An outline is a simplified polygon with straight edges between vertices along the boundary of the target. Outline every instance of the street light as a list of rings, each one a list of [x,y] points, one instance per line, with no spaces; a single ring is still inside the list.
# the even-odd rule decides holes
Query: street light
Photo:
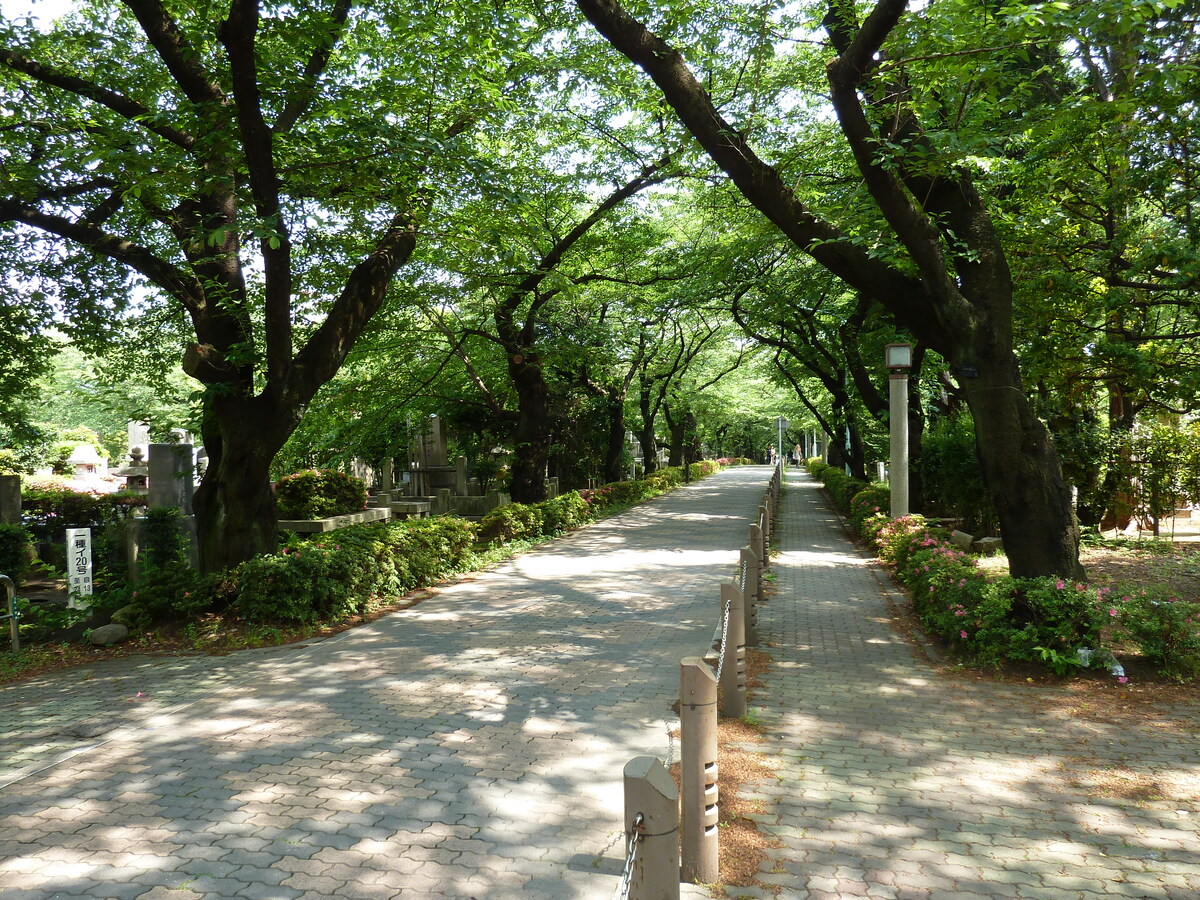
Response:
[[[909,499],[908,444],[908,370],[912,364],[912,346],[908,344],[888,344],[885,349],[885,364],[889,371],[890,489],[891,517],[897,518],[907,515]]]
[[[788,419],[781,415],[775,421],[778,431],[778,464],[782,472],[784,467],[783,456],[783,434],[786,429],[790,427],[790,423]]]

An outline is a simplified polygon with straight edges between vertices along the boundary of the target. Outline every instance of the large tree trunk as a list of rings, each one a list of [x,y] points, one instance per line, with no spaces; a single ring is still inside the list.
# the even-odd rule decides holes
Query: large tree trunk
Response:
[[[294,422],[297,417],[279,412],[278,405],[269,405],[262,397],[253,399],[225,398],[210,402],[202,432],[209,466],[193,498],[201,567],[205,572],[216,572],[233,567],[255,555],[274,552],[278,546],[278,526],[275,496],[270,474],[271,460],[294,428],[279,423]]]
[[[608,427],[608,435],[604,466],[604,480],[609,483],[621,480],[625,474],[625,469],[623,464],[626,445],[625,438],[626,429],[624,415],[625,409],[624,396],[615,392],[605,398],[605,410]]]
[[[1020,578],[1056,574],[1082,579],[1084,572],[1078,561],[1079,528],[1073,514],[1070,487],[1066,484],[1048,429],[1034,413],[1023,388],[1013,353],[1006,348],[979,356],[978,377],[960,378],[975,425],[977,450],[982,472],[998,516],[1012,575]]]
[[[667,466],[676,467],[683,465],[685,448],[684,448],[687,419],[686,415],[674,416],[669,406],[664,406],[663,411],[667,422],[669,437],[668,459]]]
[[[643,470],[645,475],[651,474],[657,470],[658,464],[658,446],[655,431],[655,412],[652,405],[649,387],[643,380],[639,394],[639,403],[642,419],[642,426],[638,436],[642,446],[644,466]]]
[[[518,395],[518,416],[514,436],[514,459],[510,482],[510,492],[513,500],[522,503],[534,503],[546,500],[546,474],[551,442],[549,428],[549,391],[537,361],[527,356],[518,355],[510,358],[508,368]]]

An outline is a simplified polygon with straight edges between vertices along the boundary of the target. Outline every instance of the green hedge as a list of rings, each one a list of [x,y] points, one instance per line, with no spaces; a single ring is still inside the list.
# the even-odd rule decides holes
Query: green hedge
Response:
[[[52,485],[40,486],[35,483],[30,483],[22,488],[22,514],[33,536],[39,540],[61,542],[63,528],[96,527],[126,519],[135,509],[146,505],[145,498],[131,492],[121,492],[106,494],[95,494]]]
[[[683,470],[670,467],[639,481],[615,483],[590,492],[571,492],[539,504],[510,504],[490,512],[479,525],[451,516],[357,525],[308,539],[290,536],[278,553],[258,556],[229,572],[203,579],[176,563],[179,549],[170,541],[172,521],[166,515],[155,532],[162,531],[163,547],[149,554],[137,591],[123,584],[101,600],[129,624],[142,625],[154,620],[186,618],[208,611],[234,610],[247,621],[296,625],[330,621],[362,613],[383,600],[435,583],[474,564],[476,550],[518,539],[537,539],[565,532],[603,514],[664,492],[683,482]],[[716,463],[694,463],[690,475],[697,479],[720,468]]]
[[[435,583],[462,569],[470,562],[476,535],[474,524],[452,516],[352,526],[309,541],[291,538],[278,554],[257,556],[238,567],[234,607],[246,620],[307,624],[364,612],[372,602]]]
[[[287,476],[279,481],[275,487],[279,516],[284,519],[314,519],[362,511],[366,504],[366,487],[360,479],[335,470],[309,470]]]

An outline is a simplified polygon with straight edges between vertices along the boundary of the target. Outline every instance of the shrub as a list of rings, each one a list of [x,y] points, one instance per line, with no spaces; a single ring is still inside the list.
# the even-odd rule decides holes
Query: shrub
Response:
[[[129,592],[125,624],[147,625],[155,621],[191,618],[207,609],[210,600],[201,589],[201,576],[191,567],[188,555],[188,542],[178,507],[150,508],[141,524],[141,547],[138,560],[137,588]]]
[[[864,538],[868,537],[865,528],[865,524],[867,520],[880,515],[886,516],[890,510],[890,487],[875,484],[862,489],[851,498],[849,513],[852,526],[856,534]]]
[[[28,530],[21,525],[9,524],[0,524],[0,574],[5,574],[12,578],[15,584],[20,585],[24,576],[30,558],[31,539]],[[0,599],[4,595],[0,591]]]
[[[15,450],[8,448],[4,448],[0,450],[0,475],[25,475],[30,473],[31,469]]]
[[[327,517],[361,511],[366,505],[366,488],[360,479],[335,470],[310,470],[287,476],[276,484],[276,496],[280,517],[287,519],[306,519]]]
[[[577,492],[569,492],[542,504],[543,512],[543,534],[549,536],[565,532],[581,526],[589,519],[589,506]]]
[[[987,586],[973,609],[969,608],[964,628],[968,633],[966,655],[980,663],[995,663],[1004,660],[1040,662],[1061,675],[1080,665],[1078,651],[1083,648],[1096,649],[1102,646],[1101,629],[1104,624],[1096,595],[1082,584],[1042,577],[1038,578],[1002,578]]]
[[[489,511],[480,522],[479,534],[481,542],[490,545],[499,544],[521,539],[529,539],[541,536],[543,532],[544,517],[539,505],[531,505],[513,502]]]
[[[1200,602],[1181,600],[1162,591],[1142,591],[1132,596],[1124,595],[1109,606],[1109,614],[1119,629],[1137,644],[1145,657],[1157,666],[1160,674],[1181,681],[1193,680],[1200,675]]]
[[[973,422],[969,414],[964,411],[952,418],[944,418],[934,423],[923,436],[921,456],[914,462],[920,473],[926,499],[961,521],[963,529],[973,534],[990,533],[997,528],[998,516],[989,498],[978,459]]]
[[[106,494],[74,491],[66,487],[31,480],[22,490],[22,513],[34,537],[39,540],[62,540],[61,529],[75,527],[95,527],[119,521],[131,515],[134,510],[145,505],[145,498],[131,492],[121,492]]]
[[[310,541],[291,538],[278,554],[259,556],[244,563],[237,572],[236,593],[224,586],[225,593],[235,593],[237,610],[249,621],[306,624],[365,612],[378,599],[432,584],[467,565],[476,536],[472,523],[451,516],[429,519],[352,526]]]

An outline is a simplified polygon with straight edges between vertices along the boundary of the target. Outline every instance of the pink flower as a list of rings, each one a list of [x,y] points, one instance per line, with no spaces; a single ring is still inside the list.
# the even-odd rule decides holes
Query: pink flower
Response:
[[[1114,608],[1110,608],[1108,612],[1110,616],[1110,617],[1114,617],[1118,615],[1118,611]]]
[[[1057,580],[1055,587],[1060,590],[1064,589],[1065,585],[1062,580]]]
[[[965,639],[968,637],[968,633],[964,630],[963,630],[961,631],[960,632],[960,638]]]
[[[1120,676],[1116,679],[1119,683],[1124,684],[1128,682],[1129,678],[1126,676]]]

